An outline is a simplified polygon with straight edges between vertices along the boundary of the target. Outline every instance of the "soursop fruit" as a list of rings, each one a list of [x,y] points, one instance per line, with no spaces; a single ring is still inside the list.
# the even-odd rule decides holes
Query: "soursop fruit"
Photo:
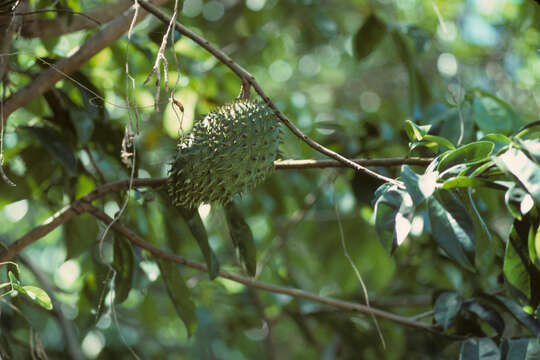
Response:
[[[177,151],[168,177],[168,191],[173,205],[184,208],[196,208],[202,203],[217,203],[226,204],[230,202],[235,194],[250,190],[265,179],[274,169],[273,161],[277,158],[280,139],[279,121],[271,109],[264,103],[245,100],[238,100],[221,107],[215,111],[206,115],[204,119],[196,124],[190,133],[182,138],[177,145]]]

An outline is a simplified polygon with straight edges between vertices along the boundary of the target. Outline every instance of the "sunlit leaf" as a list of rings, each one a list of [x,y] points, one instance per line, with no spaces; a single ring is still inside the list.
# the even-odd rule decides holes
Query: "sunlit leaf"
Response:
[[[449,152],[443,157],[438,166],[438,170],[441,172],[453,166],[460,164],[469,163],[485,159],[487,157],[492,153],[494,147],[493,143],[485,141],[480,141],[465,145],[455,150]]]
[[[540,166],[527,157],[523,152],[514,148],[512,148],[501,155],[497,157],[506,169],[519,180],[524,187],[532,196],[536,204],[540,206]]]
[[[14,289],[23,294],[28,296],[32,301],[44,308],[48,310],[52,310],[53,306],[50,298],[48,294],[42,289],[35,286],[29,286],[31,285],[23,286],[13,284]]]

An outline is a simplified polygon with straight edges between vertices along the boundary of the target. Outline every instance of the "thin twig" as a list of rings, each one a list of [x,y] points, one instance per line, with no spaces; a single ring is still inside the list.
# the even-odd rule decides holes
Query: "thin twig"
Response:
[[[82,17],[63,16],[59,16],[53,19],[41,19],[35,16],[25,16],[23,22],[23,27],[21,33],[23,37],[30,38],[38,38],[55,37],[82,30],[91,29],[113,20],[132,5],[132,1],[128,0],[119,0],[114,2],[108,3],[89,10],[83,13],[75,13]],[[53,10],[43,9],[45,10],[34,10],[33,12],[53,11],[60,12],[67,12],[74,13],[65,9]],[[27,15],[27,12],[22,14]]]
[[[305,160],[279,160],[274,163],[275,168],[285,170],[319,168],[344,168],[348,166],[339,161],[331,160],[315,160],[307,159]],[[430,158],[383,158],[381,159],[354,159],[351,161],[363,166],[374,166],[387,167],[403,165],[412,165],[427,166],[434,160]]]
[[[347,301],[319,296],[300,289],[285,287],[266,283],[254,280],[250,278],[235,274],[224,270],[219,270],[219,276],[245,285],[250,287],[303,299],[346,310],[353,311],[364,314],[372,314],[377,317],[401,324],[407,326],[431,332],[437,334],[441,334],[430,325],[412,321],[406,317],[394,314],[375,308]],[[208,272],[208,268],[205,264],[178,256],[163,250],[146,241],[132,230],[119,222],[115,222],[111,227],[114,230],[120,233],[130,240],[132,244],[140,248],[148,251],[153,255],[162,259],[201,271]],[[88,212],[108,225],[114,220],[104,212],[88,203],[85,203],[80,205]]]
[[[176,21],[175,26],[177,31],[191,39],[212,54],[220,61],[227,66],[242,80],[243,84],[249,83],[267,104],[286,127],[295,135],[315,150],[332,158],[360,172],[386,182],[389,182],[400,187],[404,187],[403,182],[379,174],[327,148],[313,140],[299,130],[275,105],[262,89],[254,77],[248,72],[235,62],[225,53],[213,45],[207,40]],[[171,17],[165,14],[155,7],[144,0],[139,0],[139,5],[167,24],[171,22]]]
[[[56,83],[64,78],[78,69],[91,58],[103,49],[109,46],[115,42],[127,31],[134,13],[134,9],[125,12],[112,21],[102,30],[98,32],[84,42],[79,49],[70,56],[59,61],[52,67],[44,71],[31,82],[27,85],[9,97],[4,104],[4,125],[7,118],[12,112],[28,103],[53,87]],[[142,11],[137,20],[139,22],[143,20],[148,13]],[[154,0],[153,3],[157,5],[163,4],[166,0]],[[10,54],[5,53],[0,56],[3,58]]]

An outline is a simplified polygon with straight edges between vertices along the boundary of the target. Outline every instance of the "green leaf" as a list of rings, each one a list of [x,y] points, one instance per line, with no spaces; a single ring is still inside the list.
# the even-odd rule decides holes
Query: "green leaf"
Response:
[[[473,102],[473,115],[477,125],[485,133],[511,133],[516,127],[520,125],[521,120],[511,106],[495,96],[484,91],[476,90]]]
[[[112,266],[116,271],[114,284],[115,296],[115,303],[120,304],[127,298],[131,289],[132,285],[134,270],[134,256],[132,247],[130,242],[122,236],[118,234],[115,234],[113,248],[113,259]]]
[[[454,323],[458,315],[461,310],[463,304],[463,300],[461,296],[454,292],[443,292],[437,299],[434,305],[434,317],[438,324],[439,324],[445,329],[443,330],[448,330]]]
[[[528,268],[529,264],[528,258],[526,255],[528,251],[528,234],[522,237],[520,233],[523,231],[523,227],[528,225],[525,220],[515,220],[510,233],[506,246],[503,267],[503,274],[510,285],[516,290],[520,291],[522,296],[526,296],[527,300],[531,298],[531,275]]]
[[[502,335],[505,328],[505,324],[503,319],[497,311],[491,307],[481,303],[478,302],[478,301],[469,302],[464,305],[463,309],[477,316],[480,319],[486,322],[496,331],[498,335]]]
[[[506,187],[502,185],[495,182],[484,179],[472,177],[462,176],[457,176],[449,179],[444,182],[441,187],[443,189],[459,188],[468,187],[488,187],[500,190],[506,190]]]
[[[437,172],[430,172],[423,175],[419,175],[412,171],[410,167],[405,164],[402,168],[402,179],[405,184],[407,191],[411,195],[413,202],[416,206],[429,197],[433,194],[436,188],[437,184]]]
[[[485,159],[492,153],[494,147],[493,143],[486,141],[480,141],[472,143],[463,146],[455,150],[447,152],[445,156],[441,160],[438,166],[438,170],[441,172],[453,166],[466,163],[469,163]]]
[[[540,345],[537,338],[525,338],[523,339],[517,339],[505,340],[508,341],[504,344],[508,347],[508,350],[505,359],[510,360],[536,360],[540,359]]]
[[[507,208],[514,218],[518,220],[522,220],[522,215],[525,215],[534,205],[534,201],[530,195],[526,191],[512,183],[512,187],[507,190],[505,194],[505,203]]]
[[[494,145],[493,154],[497,154],[502,150],[506,148],[511,143],[511,139],[506,136],[502,134],[499,134],[495,133],[493,134],[489,134],[480,140],[483,141],[489,141],[493,143]]]
[[[66,140],[56,131],[48,127],[36,127],[24,126],[20,128],[28,131],[33,134],[47,152],[65,168],[70,175],[75,175],[77,162],[73,149],[68,144]]]
[[[178,265],[161,259],[156,259],[168,293],[171,300],[177,313],[184,324],[187,330],[189,338],[195,332],[197,325],[197,317],[195,311],[195,305],[191,299],[191,295],[189,290],[186,285],[185,281],[178,268]]]
[[[448,140],[444,138],[439,136],[429,135],[425,135],[423,139],[424,141],[433,142],[441,146],[451,150],[455,149],[455,146]]]
[[[354,38],[354,52],[357,59],[362,60],[374,51],[376,47],[380,44],[387,30],[385,24],[374,15],[370,15],[359,30],[357,32]]]
[[[459,360],[501,360],[501,354],[495,342],[489,338],[478,338],[474,337],[468,339],[463,342],[460,353]]]
[[[196,240],[202,252],[209,270],[209,276],[211,280],[218,276],[220,267],[217,257],[210,246],[208,240],[208,236],[201,218],[196,209],[180,209],[179,210],[186,222],[192,234]]]
[[[427,199],[427,208],[432,230],[432,234],[434,239],[445,252],[452,259],[468,270],[473,271],[474,251],[475,246],[474,233],[474,227],[471,218],[466,209],[459,199],[448,190],[440,190],[433,196]]]
[[[514,148],[513,147],[495,159],[499,166],[502,162],[502,167],[507,170],[519,180],[523,186],[530,194],[533,198],[538,207],[540,204],[540,166],[527,157],[523,152]],[[500,160],[500,163],[496,160]]]
[[[390,256],[407,236],[411,226],[409,218],[412,213],[413,207],[413,202],[411,197],[407,192],[383,185],[376,191],[377,198],[374,211],[375,217],[375,229],[382,245]],[[379,191],[384,188],[387,191]]]
[[[77,257],[83,252],[88,250],[97,240],[99,229],[97,221],[95,217],[89,214],[82,214],[73,218],[64,224],[64,237],[67,255],[66,253],[67,259],[71,259]]]
[[[540,321],[524,311],[520,305],[514,301],[508,298],[499,295],[495,295],[494,298],[497,300],[509,310],[512,315],[520,322],[530,331],[536,336],[540,334]]]
[[[44,308],[48,310],[52,310],[53,306],[50,298],[46,292],[42,289],[38,287],[27,285],[29,286],[22,286],[13,284],[14,289],[23,294],[28,296],[32,301]]]
[[[246,222],[242,214],[234,202],[231,202],[224,207],[231,240],[239,258],[241,263],[245,268],[247,272],[250,276],[255,276],[256,270],[256,249],[252,232],[249,226]]]
[[[423,139],[428,133],[431,127],[431,125],[426,125],[420,126],[409,120],[405,120],[405,130],[408,136],[411,141],[422,141]]]

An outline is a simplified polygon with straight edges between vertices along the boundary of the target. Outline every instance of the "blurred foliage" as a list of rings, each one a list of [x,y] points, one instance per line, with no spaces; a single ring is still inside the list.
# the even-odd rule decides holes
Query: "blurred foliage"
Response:
[[[435,156],[428,170],[417,166],[375,169],[384,175],[401,178],[407,189],[395,189],[349,170],[279,170],[255,190],[236,198],[236,239],[230,240],[231,215],[219,206],[200,206],[198,214],[182,214],[170,206],[161,189],[132,191],[122,221],[151,243],[193,260],[213,262],[230,271],[254,273],[253,248],[255,244],[260,281],[300,288],[316,294],[364,303],[361,287],[343,252],[333,201],[335,192],[347,247],[367,285],[372,305],[408,317],[434,309],[433,323],[463,342],[380,320],[388,348],[383,350],[370,317],[338,311],[283,295],[251,290],[243,285],[159,261],[110,232],[99,249],[104,226],[89,215],[74,218],[23,251],[27,259],[54,283],[54,291],[86,358],[130,359],[127,344],[144,359],[250,359],[254,358],[343,359],[538,358],[540,283],[540,236],[538,211],[540,202],[539,125],[522,128],[538,119],[540,111],[540,7],[531,0],[358,0],[350,1],[290,0],[185,0],[178,20],[225,51],[254,76],[275,103],[307,136],[350,158]],[[63,207],[102,184],[128,178],[131,171],[120,157],[127,123],[136,133],[136,177],[166,177],[177,139],[208,112],[238,96],[241,82],[228,68],[190,40],[176,33],[174,47],[166,50],[171,88],[185,112],[176,114],[162,85],[160,111],[154,111],[154,81],[144,86],[166,28],[151,15],[135,28],[130,43],[126,35],[91,59],[74,74],[8,118],[4,142],[4,171],[17,187],[0,182],[0,239],[8,245]],[[0,356],[25,359],[31,350],[28,341],[36,333],[50,358],[67,358],[64,339],[54,315],[29,301],[30,296],[3,297],[0,322]],[[55,61],[67,56],[98,30],[88,30],[50,39],[14,38],[8,95],[35,79],[44,66],[36,57]],[[280,150],[283,158],[323,158],[285,130]],[[29,0],[30,7],[84,11],[106,1],[67,1]],[[2,271],[2,283],[40,285],[29,269],[20,265],[20,281]],[[113,217],[120,208],[122,197],[109,196],[93,203]],[[128,117],[126,95],[136,101],[141,116],[137,120]],[[126,52],[135,90],[125,75]],[[38,16],[51,19],[63,13],[42,13]]]

